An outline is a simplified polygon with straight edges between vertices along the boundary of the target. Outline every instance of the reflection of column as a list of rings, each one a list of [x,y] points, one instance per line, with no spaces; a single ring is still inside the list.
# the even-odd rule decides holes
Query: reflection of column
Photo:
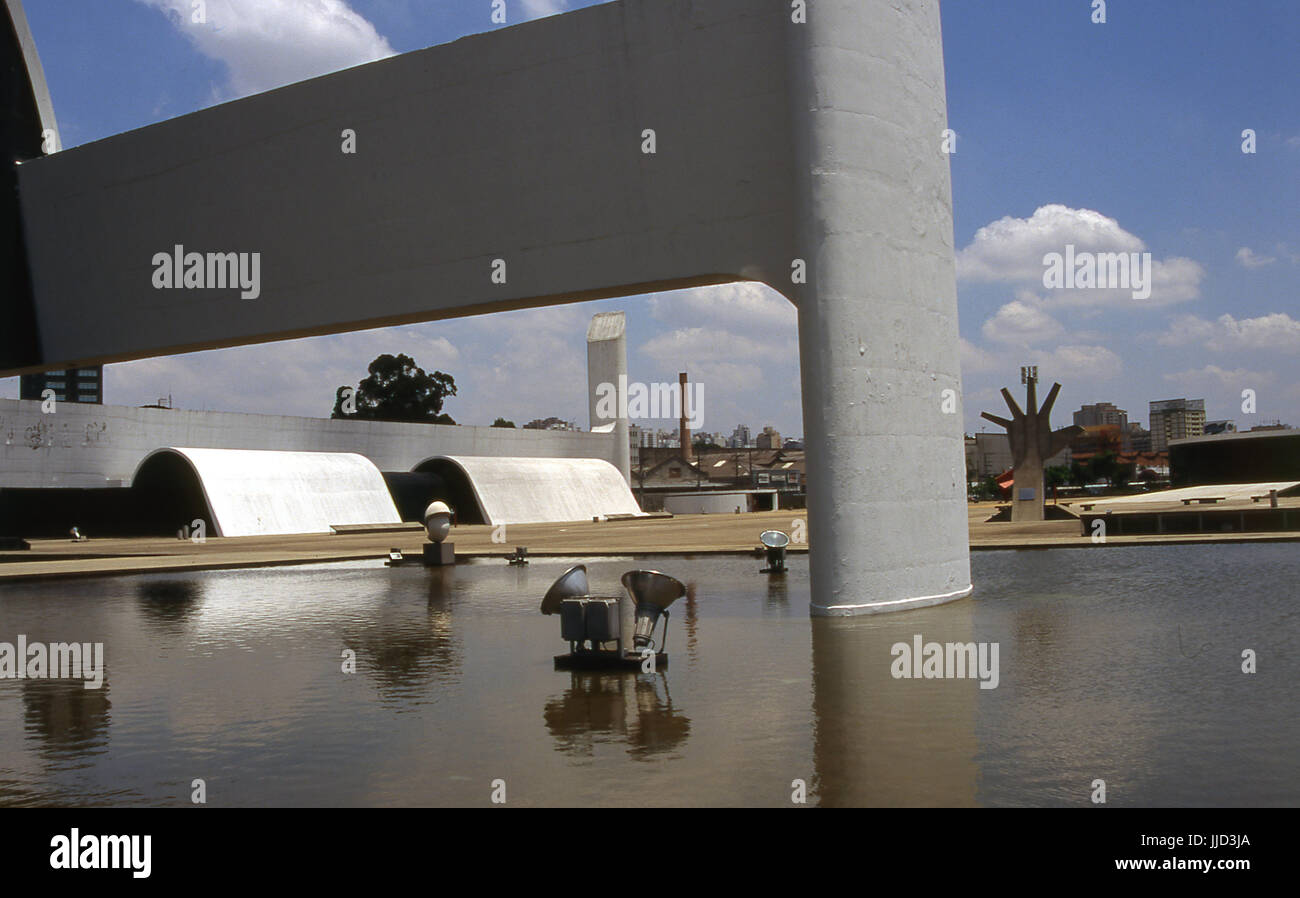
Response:
[[[623,398],[627,377],[626,330],[625,314],[620,311],[599,313],[593,317],[587,333],[590,428],[594,430],[610,426],[615,443],[612,461],[630,486],[630,447],[625,402]],[[612,401],[612,414],[598,414],[598,407],[604,411]]]
[[[900,642],[911,644],[914,634],[921,634],[925,642],[967,642],[971,641],[973,603],[961,602],[906,614],[851,620],[817,620],[812,621],[815,793],[823,806],[970,806],[976,802],[978,769],[975,729],[979,687],[976,679],[893,679],[891,646]]]
[[[790,94],[796,161],[796,194],[800,199],[794,256],[806,262],[806,282],[783,288],[797,306],[807,460],[812,613],[846,615],[945,602],[971,591],[961,414],[943,414],[944,394],[960,395],[959,347],[948,158],[940,151],[947,117],[938,0],[877,3],[858,0],[816,0],[803,24],[789,24]]]

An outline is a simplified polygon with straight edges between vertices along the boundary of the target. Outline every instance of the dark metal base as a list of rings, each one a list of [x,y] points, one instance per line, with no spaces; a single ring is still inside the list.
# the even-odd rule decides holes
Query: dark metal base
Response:
[[[607,670],[640,671],[643,663],[642,657],[637,654],[612,651],[584,651],[554,656],[554,666],[555,670]],[[655,671],[665,669],[668,665],[668,653],[655,653]]]
[[[444,542],[440,543],[425,543],[423,547],[423,564],[427,566],[448,566],[456,564],[454,543]]]

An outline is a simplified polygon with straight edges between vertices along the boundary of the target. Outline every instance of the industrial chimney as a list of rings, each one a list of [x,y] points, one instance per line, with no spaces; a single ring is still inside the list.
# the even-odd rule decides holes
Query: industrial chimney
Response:
[[[681,402],[681,413],[679,434],[683,458],[689,462],[693,462],[693,449],[690,430],[687,423],[689,417],[687,404],[689,400],[688,381],[688,376],[686,372],[680,372],[679,379]]]

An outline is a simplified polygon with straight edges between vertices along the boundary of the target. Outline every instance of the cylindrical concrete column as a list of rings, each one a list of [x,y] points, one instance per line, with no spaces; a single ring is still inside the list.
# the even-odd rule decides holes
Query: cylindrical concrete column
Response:
[[[949,162],[941,147],[947,119],[938,0],[815,0],[809,3],[806,23],[790,23],[790,94],[800,206],[796,255],[806,262],[806,281],[787,290],[798,306],[808,484],[812,613],[833,615],[893,611],[967,596],[970,584]]]

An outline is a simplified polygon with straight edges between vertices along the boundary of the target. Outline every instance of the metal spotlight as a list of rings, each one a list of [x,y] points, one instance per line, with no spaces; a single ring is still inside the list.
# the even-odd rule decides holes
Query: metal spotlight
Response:
[[[667,606],[685,594],[687,588],[678,580],[660,572],[645,570],[627,571],[620,580],[631,597],[635,605],[634,648],[639,651],[654,645],[653,633],[660,615],[665,617],[664,640],[667,633]]]
[[[760,535],[760,541],[765,548],[768,566],[759,572],[774,574],[782,574],[786,573],[785,559],[786,547],[789,543],[789,538],[787,534],[778,530],[767,530]]]
[[[654,671],[666,666],[668,658],[662,647],[667,633],[668,605],[687,591],[680,581],[659,572],[636,570],[625,573],[622,579],[627,594],[620,596],[591,595],[585,566],[580,564],[569,568],[554,582],[543,598],[540,609],[543,614],[561,616],[561,637],[570,643],[570,653],[554,657],[556,669],[608,669]],[[662,637],[657,645],[653,633],[661,616],[665,619]]]
[[[554,583],[547,592],[542,601],[540,609],[544,615],[551,615],[560,613],[562,603],[564,599],[582,597],[590,594],[586,567],[582,563],[571,567],[562,574]]]

